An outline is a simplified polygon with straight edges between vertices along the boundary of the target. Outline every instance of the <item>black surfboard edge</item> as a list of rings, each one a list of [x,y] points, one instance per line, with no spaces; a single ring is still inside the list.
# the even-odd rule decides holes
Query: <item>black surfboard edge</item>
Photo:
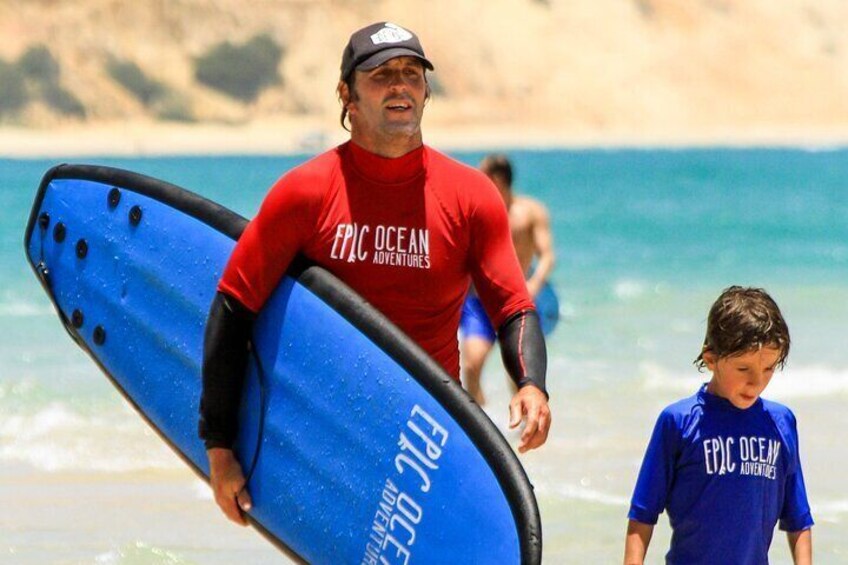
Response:
[[[516,455],[495,425],[458,384],[419,346],[381,313],[331,273],[299,256],[287,273],[332,307],[408,371],[463,427],[491,467],[505,494],[517,524],[522,565],[541,564],[542,546],[541,518],[532,485]],[[101,363],[58,306],[49,285],[29,255],[29,244],[37,223],[42,200],[51,181],[55,179],[89,180],[147,196],[181,211],[237,241],[248,222],[245,218],[223,206],[179,186],[138,173],[106,166],[79,164],[61,164],[50,169],[44,175],[35,198],[25,233],[24,244],[28,262],[53,303],[62,323],[74,341],[85,350],[133,407],[169,446],[203,479],[208,482],[208,476],[156,427]],[[286,555],[301,562],[306,562],[281,540],[248,515],[253,526]]]

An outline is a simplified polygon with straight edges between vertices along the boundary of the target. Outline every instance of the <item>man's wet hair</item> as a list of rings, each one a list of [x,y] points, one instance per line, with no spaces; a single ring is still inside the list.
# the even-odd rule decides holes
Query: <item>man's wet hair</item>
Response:
[[[704,352],[710,351],[719,358],[734,356],[766,347],[774,347],[781,352],[776,366],[782,369],[788,356],[790,347],[790,337],[788,327],[776,303],[765,290],[759,288],[732,286],[725,289],[711,307],[707,322],[707,328],[702,351],[694,362],[700,371],[706,366],[703,357]]]
[[[349,101],[354,101],[356,96],[354,91],[355,79],[355,72],[354,72],[340,82],[337,90],[337,94],[342,104],[340,119],[341,126],[347,131],[351,131],[345,123],[348,113],[347,106],[341,98],[341,82],[347,85],[348,92],[350,97]]]
[[[511,187],[513,182],[513,173],[512,166],[506,155],[500,154],[490,154],[483,158],[480,165],[480,169],[488,176],[497,176],[501,178],[507,186]]]

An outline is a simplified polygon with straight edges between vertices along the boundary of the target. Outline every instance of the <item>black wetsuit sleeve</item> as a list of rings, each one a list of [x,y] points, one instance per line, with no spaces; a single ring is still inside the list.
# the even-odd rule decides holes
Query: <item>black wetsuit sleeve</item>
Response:
[[[219,291],[211,304],[205,332],[202,373],[202,394],[200,404],[199,437],[204,440],[207,449],[215,447],[232,448],[238,431],[238,413],[247,365],[251,332],[256,315],[236,299]]]
[[[498,331],[498,338],[500,345],[503,362],[510,376],[519,388],[532,384],[548,395],[545,385],[547,362],[546,346],[538,315],[534,310],[525,310],[508,318],[501,326]]]

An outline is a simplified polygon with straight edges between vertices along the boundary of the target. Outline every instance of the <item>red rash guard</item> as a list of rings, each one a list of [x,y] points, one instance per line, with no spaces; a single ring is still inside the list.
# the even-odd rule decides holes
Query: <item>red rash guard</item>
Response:
[[[472,279],[495,329],[516,312],[534,309],[513,247],[504,202],[487,176],[424,145],[397,159],[387,159],[368,152],[349,141],[288,172],[272,187],[257,216],[249,223],[234,250],[218,287],[256,313],[262,308],[297,253],[335,274],[395,323],[436,360],[452,376],[459,381],[459,358],[457,332],[463,300]]]

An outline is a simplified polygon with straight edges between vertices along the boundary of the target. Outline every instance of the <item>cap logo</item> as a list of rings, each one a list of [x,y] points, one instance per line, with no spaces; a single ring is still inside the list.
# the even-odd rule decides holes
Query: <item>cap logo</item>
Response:
[[[395,24],[387,22],[383,28],[376,33],[370,36],[372,43],[375,45],[386,43],[398,43],[406,41],[412,38],[413,36],[410,32]]]

